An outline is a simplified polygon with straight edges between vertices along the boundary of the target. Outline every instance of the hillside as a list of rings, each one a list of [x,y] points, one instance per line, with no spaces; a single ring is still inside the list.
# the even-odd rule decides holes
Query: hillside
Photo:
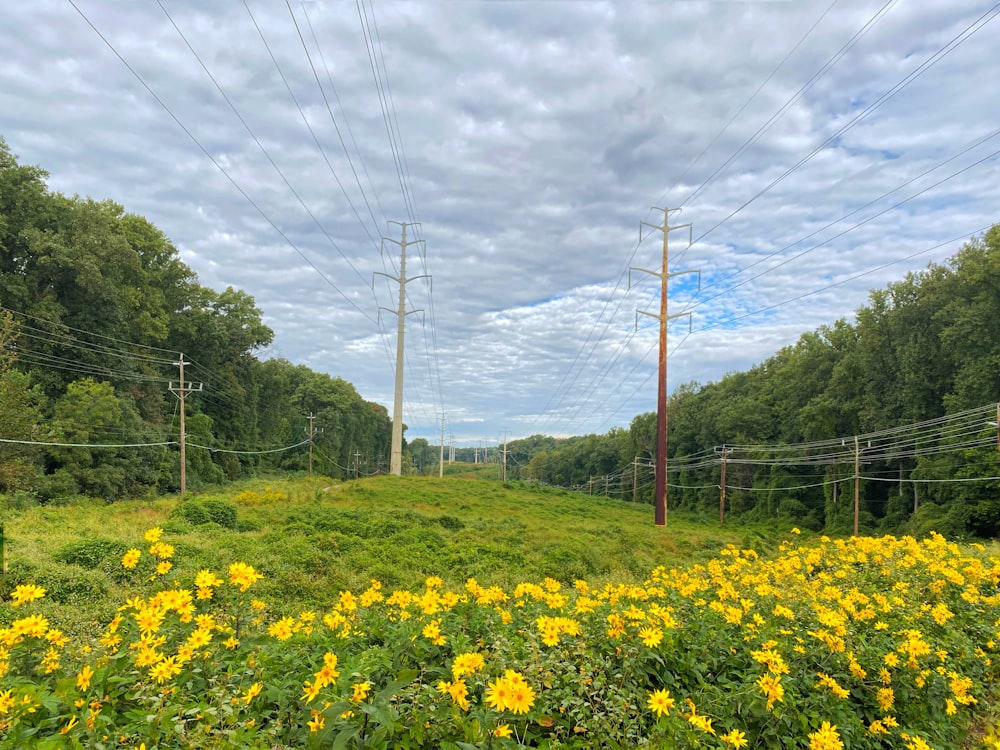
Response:
[[[798,529],[771,532],[762,553],[726,543],[755,540],[673,519],[667,529],[651,524],[648,508],[548,489],[506,487],[492,481],[384,477],[342,484],[320,477],[242,486],[238,492],[145,502],[4,509],[11,567],[0,588],[0,748],[189,748],[287,750],[306,747],[482,749],[528,747],[808,747],[812,750],[979,747],[995,741],[997,582],[1000,560],[996,547],[960,546],[941,538],[803,539]]]
[[[238,483],[222,492],[194,494],[181,503],[175,496],[156,500],[7,509],[5,522],[9,567],[0,595],[29,580],[47,588],[51,618],[69,627],[85,604],[87,620],[97,615],[110,619],[119,600],[132,592],[120,566],[120,557],[129,547],[141,547],[144,530],[160,525],[184,554],[177,557],[174,576],[192,575],[201,568],[219,568],[233,559],[252,559],[265,576],[261,591],[280,597],[287,607],[329,605],[340,589],[362,590],[374,577],[390,588],[413,588],[430,575],[441,576],[448,585],[459,587],[472,576],[485,585],[507,585],[548,576],[568,584],[580,578],[596,581],[640,581],[657,565],[683,564],[713,555],[728,543],[760,545],[764,540],[740,529],[716,530],[674,518],[667,529],[653,527],[650,507],[533,486],[505,487],[498,482],[473,479],[381,476],[343,483],[325,477]],[[191,523],[213,517],[231,526]]]

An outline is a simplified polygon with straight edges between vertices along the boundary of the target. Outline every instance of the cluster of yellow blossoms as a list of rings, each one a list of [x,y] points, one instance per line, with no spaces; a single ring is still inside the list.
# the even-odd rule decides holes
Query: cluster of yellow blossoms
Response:
[[[98,638],[66,658],[68,639],[38,612],[13,620],[0,634],[0,741],[20,726],[93,739],[99,718],[117,709],[104,693],[111,666],[140,677],[128,694],[162,701],[183,699],[177,688],[193,679],[218,682],[242,731],[261,731],[257,711],[283,711],[284,743],[293,745],[309,734],[357,730],[355,713],[369,717],[389,708],[406,706],[417,733],[450,732],[454,738],[474,736],[532,744],[551,736],[570,747],[626,740],[613,732],[635,731],[627,740],[670,746],[746,747],[767,745],[774,726],[788,733],[783,740],[815,750],[880,747],[887,743],[915,750],[954,744],[997,673],[995,654],[1000,636],[1000,560],[934,538],[837,540],[799,546],[787,543],[770,559],[731,546],[710,562],[678,570],[657,569],[641,584],[524,583],[510,591],[468,580],[461,591],[447,591],[440,577],[428,577],[422,590],[385,592],[376,580],[363,593],[340,592],[327,612],[271,613],[267,604],[243,596],[263,576],[248,563],[234,562],[223,575],[200,569],[185,589],[178,580],[149,596],[129,598]],[[168,574],[174,550],[157,527],[145,535],[160,578]],[[44,588],[24,583],[9,593],[9,604],[17,608],[45,597]],[[138,568],[144,553],[131,548],[120,561],[126,569]],[[191,723],[213,732],[212,718],[190,710]],[[53,692],[47,704],[39,699],[42,687],[24,688],[25,679]],[[275,707],[273,695],[284,695],[294,705]],[[431,727],[427,706],[433,709],[441,727]],[[126,737],[135,744],[154,738],[137,734]],[[35,661],[12,657],[31,650]],[[710,670],[727,675],[717,685]]]

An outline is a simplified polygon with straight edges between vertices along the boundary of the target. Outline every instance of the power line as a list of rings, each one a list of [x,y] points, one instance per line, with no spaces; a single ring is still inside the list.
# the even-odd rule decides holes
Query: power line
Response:
[[[1000,1],[990,9],[934,53],[916,68],[895,84],[818,146],[721,220],[694,240],[693,244],[699,242],[739,213],[757,199],[777,185],[827,146],[835,141],[904,88],[950,53],[1000,13]]]
[[[330,280],[266,213],[184,124],[146,82],[143,78],[119,52],[78,6],[74,0],[67,0],[77,12],[140,84],[233,186],[289,246],[332,288],[346,301],[366,318],[374,323],[374,318]]]
[[[305,53],[314,77],[327,109],[328,113],[337,133],[360,191],[373,223],[377,232],[379,224],[373,213],[347,147],[333,113],[331,106],[321,82],[307,45],[289,1],[285,0],[295,28]],[[371,234],[354,205],[347,192],[326,156],[325,151],[320,147],[322,153],[330,170],[341,189],[351,208],[358,220],[373,246],[378,249],[379,245]],[[306,121],[305,116],[300,107],[299,111],[302,116],[303,120]],[[308,128],[312,134],[312,127]],[[296,106],[298,107],[298,103],[295,99]],[[315,141],[319,146],[319,140]],[[292,93],[290,87],[288,92]],[[365,277],[361,277],[363,281]]]

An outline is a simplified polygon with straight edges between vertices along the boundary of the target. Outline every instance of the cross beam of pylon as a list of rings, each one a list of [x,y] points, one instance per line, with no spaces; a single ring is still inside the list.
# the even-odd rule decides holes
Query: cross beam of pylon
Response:
[[[407,242],[406,231],[408,227],[416,224],[390,221],[389,224],[398,224],[401,228],[401,241],[383,237],[382,242],[390,242],[400,247],[400,258],[399,277],[394,277],[381,272],[376,273],[399,283],[398,306],[396,310],[380,307],[379,309],[398,315],[395,381],[390,462],[390,474],[401,475],[402,463],[402,411],[405,317],[410,314],[423,311],[418,309],[406,311],[406,295],[405,288],[407,283],[422,278],[432,278],[426,274],[406,278],[406,249],[411,244],[423,244],[423,240]]]
[[[691,241],[691,224],[669,225],[669,215],[681,210],[653,207],[654,210],[663,212],[663,225],[655,225],[640,221],[640,243],[643,239],[642,230],[643,226],[658,230],[663,234],[662,251],[662,271],[657,271],[641,268],[630,268],[629,283],[631,287],[631,271],[636,270],[658,277],[661,283],[660,310],[658,314],[637,310],[637,314],[644,314],[658,319],[660,323],[659,336],[659,362],[657,408],[657,429],[655,483],[655,525],[662,526],[666,524],[668,503],[666,475],[667,464],[667,328],[669,320],[684,316],[690,316],[690,312],[684,312],[673,315],[668,315],[668,279],[683,274],[698,273],[700,286],[700,270],[687,270],[670,273],[668,269],[668,236],[671,231],[685,227],[689,229],[689,246]]]

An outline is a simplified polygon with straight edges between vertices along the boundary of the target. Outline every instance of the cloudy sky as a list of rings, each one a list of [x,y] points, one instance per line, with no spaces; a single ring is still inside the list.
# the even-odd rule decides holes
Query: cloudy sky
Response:
[[[48,169],[53,190],[116,201],[160,226],[205,286],[242,288],[254,296],[276,338],[268,353],[350,380],[365,398],[393,407],[397,286],[376,273],[399,276],[399,255],[397,222],[421,222],[408,230],[407,277],[430,275],[407,284],[405,417],[409,436],[438,440],[441,414],[458,445],[525,435],[603,432],[655,407],[657,321],[636,311],[659,312],[659,279],[628,267],[661,270],[662,235],[639,222],[662,223],[652,206],[683,209],[670,223],[693,225],[670,233],[670,271],[698,270],[670,280],[670,314],[690,312],[669,325],[670,389],[692,380],[704,383],[760,362],[807,331],[853,314],[871,290],[953,254],[969,236],[1000,220],[1000,99],[999,4],[966,0],[817,0],[809,2],[380,2],[259,2],[37,0],[0,7],[0,133],[22,161]]]

